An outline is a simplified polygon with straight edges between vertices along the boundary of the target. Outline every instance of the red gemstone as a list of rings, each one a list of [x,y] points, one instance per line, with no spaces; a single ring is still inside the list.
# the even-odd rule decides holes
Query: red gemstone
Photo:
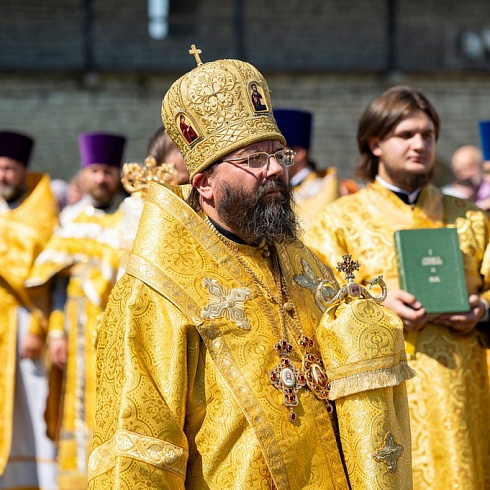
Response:
[[[289,421],[294,422],[296,420],[297,416],[295,412],[290,412],[289,417]]]

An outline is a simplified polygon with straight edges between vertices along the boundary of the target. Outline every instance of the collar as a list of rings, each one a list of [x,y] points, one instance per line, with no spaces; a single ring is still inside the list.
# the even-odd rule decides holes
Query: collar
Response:
[[[231,231],[227,230],[218,224],[208,216],[209,221],[210,221],[217,231],[226,238],[236,243],[244,245],[247,245],[247,243]]]
[[[418,188],[412,192],[409,192],[394,185],[389,183],[383,179],[378,175],[374,178],[383,186],[394,193],[407,204],[415,204],[422,189],[422,187]]]
[[[312,169],[311,168],[307,166],[301,170],[290,179],[290,182],[293,187],[295,187],[301,184],[307,177],[312,171]]]

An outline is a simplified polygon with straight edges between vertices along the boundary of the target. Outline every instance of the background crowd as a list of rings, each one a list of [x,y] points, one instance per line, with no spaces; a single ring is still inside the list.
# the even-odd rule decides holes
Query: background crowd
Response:
[[[250,223],[238,211],[249,202],[239,192],[249,181],[236,179],[231,189],[238,190],[231,211],[218,206],[228,176],[220,165],[227,163],[236,168],[246,159],[248,171],[267,172],[264,181],[281,181],[290,186],[301,237],[326,266],[334,267],[344,254],[352,254],[364,267],[357,280],[364,286],[374,277],[384,275],[389,291],[384,304],[403,323],[415,381],[405,372],[393,386],[406,382],[413,442],[405,444],[406,452],[412,454],[414,488],[489,488],[489,392],[485,340],[490,284],[489,214],[490,204],[490,121],[477,121],[482,144],[461,146],[451,157],[451,183],[439,189],[433,182],[440,125],[439,113],[422,92],[407,86],[395,85],[375,97],[359,116],[357,144],[360,158],[355,174],[341,177],[334,164],[321,169],[310,155],[315,118],[314,112],[288,107],[272,110],[269,93],[251,108],[256,117],[264,117],[273,129],[251,140],[212,153],[192,154],[204,135],[188,123],[185,128],[163,112],[167,132],[159,127],[142,150],[140,165],[124,163],[126,136],[115,132],[83,132],[78,135],[80,171],[67,182],[29,170],[36,137],[8,127],[0,130],[0,230],[3,238],[0,253],[0,349],[5,368],[0,373],[0,488],[86,489],[91,470],[95,488],[104,488],[104,464],[90,459],[95,429],[95,448],[105,445],[113,428],[96,419],[97,351],[100,324],[105,317],[102,343],[111,343],[111,328],[129,313],[124,298],[123,291],[140,287],[141,298],[154,294],[151,281],[142,285],[125,274],[141,218],[142,222],[138,247],[152,243],[152,227],[158,229],[157,217],[173,222],[166,214],[143,214],[151,181],[180,190],[192,183],[195,200],[193,210],[214,233],[237,243],[239,258],[242,245],[262,245],[267,236],[248,234]],[[469,311],[430,315],[415,297],[400,288],[393,239],[396,229],[454,227],[459,233],[468,289]],[[362,477],[343,459],[348,449],[333,456],[337,470],[343,466],[353,488],[362,488]],[[155,328],[135,306],[127,332],[136,324]],[[215,477],[192,467],[185,478],[215,482]],[[286,277],[281,255],[274,261],[265,252],[260,260],[279,267],[280,275]],[[147,300],[168,309],[177,300],[166,298]],[[255,161],[239,152],[251,144],[259,156]],[[253,282],[265,291],[270,286],[252,271]],[[291,243],[282,237],[265,244],[272,248]],[[404,408],[404,395],[396,392],[394,404]],[[246,271],[259,265],[237,258]],[[132,356],[126,351],[120,353],[130,370]],[[260,446],[249,433],[246,437],[256,452]],[[321,456],[311,455],[311,464],[321,466]],[[313,260],[311,252],[303,252],[303,264]],[[189,406],[190,425],[199,419]],[[254,94],[268,86],[252,84]],[[305,415],[304,438],[311,422]],[[290,295],[279,280],[287,304]],[[315,273],[326,272],[322,265],[316,265]],[[127,394],[115,390],[123,403]],[[408,432],[401,421],[400,437]],[[162,232],[166,244],[173,236]],[[283,317],[285,307],[278,304],[277,309]],[[119,477],[127,470],[121,462]],[[233,406],[233,396],[223,397]],[[196,440],[188,450],[196,452]],[[294,254],[285,246],[285,256]]]

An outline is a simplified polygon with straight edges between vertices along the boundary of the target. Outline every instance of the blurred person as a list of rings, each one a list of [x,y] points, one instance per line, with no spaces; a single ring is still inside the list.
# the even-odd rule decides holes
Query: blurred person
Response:
[[[473,145],[464,145],[455,150],[451,158],[451,166],[455,179],[454,181],[442,187],[442,192],[448,195],[462,198],[469,199],[475,202],[484,199],[490,195],[490,184],[483,179],[482,170],[482,162],[483,164],[482,154],[479,148]]]
[[[451,166],[454,176],[459,180],[471,180],[476,187],[478,187],[481,181],[481,174],[482,154],[479,148],[473,145],[465,145],[455,150],[451,158]]]
[[[148,142],[147,151],[147,156],[154,158],[157,165],[165,163],[173,165],[177,172],[177,178],[176,185],[189,184],[189,174],[182,155],[171,139],[166,133],[165,128],[162,127],[157,129]]]
[[[323,171],[319,171],[310,156],[311,137],[313,118],[312,112],[294,109],[274,109],[274,116],[281,132],[285,136],[287,147],[295,151],[295,162],[289,172],[290,181],[293,187],[299,216],[306,228],[313,217],[327,204],[340,196],[339,184],[336,170],[333,166]]]
[[[80,170],[68,181],[67,194],[66,202],[67,206],[71,206],[79,202],[83,197],[86,192],[82,189],[80,175]]]
[[[120,206],[122,200],[120,174],[126,137],[109,133],[83,133],[79,137],[81,163],[80,182],[86,194],[79,202],[64,209],[60,216],[60,226],[36,261],[27,284],[31,287],[47,284],[51,287],[52,301],[48,327],[49,350],[53,364],[64,371],[63,393],[60,386],[54,386],[50,393],[48,423],[49,433],[59,441],[59,469],[58,484],[60,490],[87,489],[87,461],[92,435],[95,406],[95,341],[99,317],[105,306],[109,293],[115,282],[118,265],[118,238],[122,217]],[[58,372],[53,369],[53,378]]]
[[[136,163],[124,163],[122,180],[125,190],[131,195],[123,201],[122,206],[123,219],[121,228],[120,245],[120,260],[118,278],[124,274],[137,230],[146,196],[150,182],[155,182],[173,185],[180,185],[187,184],[189,180],[189,174],[183,158],[180,152],[166,132],[163,127],[157,130],[149,140],[145,162],[142,166]]]
[[[68,183],[61,179],[53,179],[50,183],[51,192],[52,192],[54,196],[58,206],[58,210],[60,211],[67,205]]]
[[[343,197],[327,206],[312,225],[305,238],[308,245],[327,263],[332,263],[340,255],[347,253],[363,258],[362,283],[374,276],[383,275],[389,288],[385,304],[403,321],[411,365],[418,375],[407,383],[410,412],[414,489],[477,489],[490,488],[490,426],[488,373],[481,322],[487,319],[490,281],[489,217],[472,202],[445,195],[431,183],[434,171],[440,123],[438,114],[424,94],[408,86],[394,86],[373,99],[359,119],[357,141],[361,157],[357,170],[360,177],[367,181],[366,187],[355,194]],[[429,316],[417,297],[400,289],[394,235],[398,229],[454,227],[458,232],[469,294],[470,311]]]
[[[201,63],[198,49],[192,47],[198,66],[172,84],[162,102],[162,119],[166,130],[184,157],[190,176],[191,186],[150,185],[127,271],[115,286],[103,316],[97,350],[97,409],[89,478],[89,489],[238,488],[407,489],[411,488],[408,408],[403,382],[406,376],[401,321],[380,306],[372,306],[376,312],[376,336],[390,317],[390,336],[400,335],[396,362],[383,350],[391,365],[374,373],[352,372],[338,383],[345,388],[358,389],[370,404],[360,402],[347,414],[338,419],[333,404],[339,409],[343,402],[330,400],[329,383],[321,356],[325,346],[340,355],[341,348],[317,339],[317,331],[329,330],[319,322],[330,318],[319,298],[317,278],[332,278],[331,272],[298,240],[298,222],[291,205],[292,193],[287,172],[295,160],[275,122],[267,82],[253,66],[235,59]],[[190,143],[178,121],[185,112],[199,138]],[[262,95],[264,110],[253,105],[248,88],[253,84]],[[216,83],[226,83],[225,97],[216,97]],[[380,405],[381,392],[388,394],[389,404]],[[346,424],[355,419],[355,430],[343,431]],[[387,466],[386,448],[390,453],[391,471]],[[365,448],[373,455],[366,464]],[[352,393],[343,392],[343,399],[351,399]]]
[[[2,237],[0,245],[0,350],[3,367],[0,371],[0,488],[17,489],[35,489],[56,490],[56,450],[54,444],[47,438],[44,417],[48,388],[45,366],[44,346],[46,335],[42,312],[46,313],[47,290],[26,291],[24,285],[35,259],[45,246],[57,223],[57,205],[51,190],[48,176],[29,172],[29,166],[34,140],[29,136],[18,132],[0,130],[0,233]]]
[[[471,179],[465,179],[461,180],[457,179],[450,184],[444,186],[440,189],[444,194],[456,197],[463,199],[467,199],[473,201],[475,200],[476,193],[477,189],[475,188],[474,183]]]

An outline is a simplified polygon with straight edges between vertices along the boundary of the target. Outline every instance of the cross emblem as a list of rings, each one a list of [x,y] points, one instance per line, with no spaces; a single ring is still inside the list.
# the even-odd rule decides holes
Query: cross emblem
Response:
[[[392,434],[388,432],[385,437],[384,442],[384,446],[376,451],[373,456],[375,460],[379,462],[383,462],[387,465],[390,472],[394,473],[397,467],[397,462],[403,452],[404,448],[400,445],[396,443],[394,439]]]
[[[250,329],[250,324],[244,312],[244,306],[245,302],[251,295],[251,290],[247,288],[237,288],[229,290],[223,287],[214,279],[208,278],[204,278],[204,285],[208,290],[211,296],[209,304],[202,310],[202,316],[207,319],[213,319],[221,317],[225,317],[230,319],[239,327],[244,330]]]
[[[189,54],[194,55],[197,66],[199,66],[203,64],[200,58],[199,54],[203,53],[201,52],[203,51],[199,49],[193,44],[192,43],[191,48],[189,51]]]
[[[358,260],[352,261],[352,255],[348,254],[342,255],[343,262],[338,262],[336,267],[339,272],[345,272],[345,279],[354,279],[353,271],[359,270],[360,266]]]

